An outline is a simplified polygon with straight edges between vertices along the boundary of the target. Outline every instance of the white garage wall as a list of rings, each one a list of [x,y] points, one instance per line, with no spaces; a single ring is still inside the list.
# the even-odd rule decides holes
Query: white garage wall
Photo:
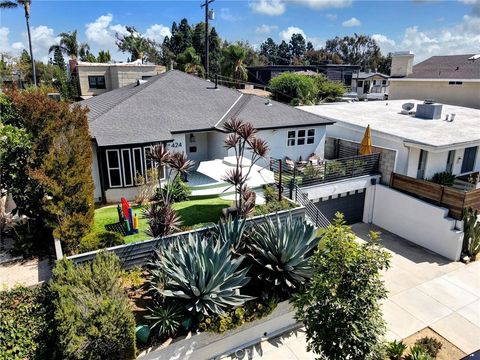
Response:
[[[448,218],[448,209],[439,207],[420,200],[382,185],[376,185],[374,192],[373,223],[393,233],[443,256],[451,260],[459,260],[461,252],[463,237],[463,232],[459,230],[455,229],[456,222],[453,218]]]

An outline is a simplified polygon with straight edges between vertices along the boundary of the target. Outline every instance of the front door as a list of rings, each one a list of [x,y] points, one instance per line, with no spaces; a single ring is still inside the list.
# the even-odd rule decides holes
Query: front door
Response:
[[[364,94],[368,94],[370,91],[370,81],[364,81],[364,87],[363,92]]]
[[[464,153],[461,171],[461,173],[466,173],[471,172],[473,171],[477,153],[478,147],[468,147],[470,148],[466,148]]]

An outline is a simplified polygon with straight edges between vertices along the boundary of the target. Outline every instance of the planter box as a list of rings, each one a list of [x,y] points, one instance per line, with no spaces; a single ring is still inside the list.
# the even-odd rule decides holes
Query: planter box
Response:
[[[283,333],[300,326],[294,319],[294,310],[292,305],[287,300],[278,304],[272,313],[266,317],[243,325],[235,329],[219,334],[207,332],[199,333],[187,338],[172,342],[169,346],[160,349],[160,346],[142,352],[137,360],[175,359],[185,359],[206,360],[229,354],[252,345],[269,338],[275,337]]]

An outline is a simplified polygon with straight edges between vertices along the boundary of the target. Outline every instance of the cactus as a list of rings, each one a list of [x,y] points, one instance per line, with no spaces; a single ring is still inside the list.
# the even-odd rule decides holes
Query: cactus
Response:
[[[463,248],[463,252],[469,256],[474,260],[476,256],[480,251],[480,223],[478,210],[470,208],[464,210],[463,218],[464,224],[464,233]]]

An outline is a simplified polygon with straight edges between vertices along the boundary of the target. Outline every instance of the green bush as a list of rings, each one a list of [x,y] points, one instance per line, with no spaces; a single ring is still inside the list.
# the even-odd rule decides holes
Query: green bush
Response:
[[[80,253],[92,251],[124,244],[124,240],[122,235],[115,232],[105,231],[98,233],[91,233],[82,238],[80,242],[79,249]]]
[[[51,311],[49,294],[46,287],[42,286],[34,288],[28,288],[19,286],[8,291],[0,291],[0,359],[46,359],[52,357],[52,352],[50,344],[51,338]]]
[[[403,355],[403,354],[407,348],[407,346],[401,341],[399,342],[395,340],[387,344],[386,352],[389,359],[392,360],[401,360]]]
[[[189,186],[183,181],[182,181],[180,177],[176,177],[173,181],[168,181],[164,184],[162,188],[157,188],[153,200],[158,201],[163,200],[162,193],[163,192],[164,197],[168,190],[171,200],[174,202],[179,202],[188,200],[189,196],[191,195],[191,191]]]
[[[118,257],[108,252],[100,252],[92,262],[76,266],[69,259],[64,259],[57,262],[50,285],[51,290],[55,297],[53,302],[54,308],[54,318],[57,332],[56,341],[60,357],[64,359],[131,359],[135,357],[135,321],[128,298],[124,291],[122,284],[122,272]]]
[[[264,317],[270,314],[275,309],[278,304],[276,299],[272,298],[272,299],[264,301],[251,300],[244,305],[235,309],[233,309],[223,315],[219,315],[209,316],[199,315],[197,320],[199,321],[199,329],[203,331],[222,333],[228,330],[234,329],[244,324],[244,323],[253,321]]]
[[[440,173],[435,173],[431,179],[429,181],[442,185],[448,186],[452,186],[455,180],[455,175],[452,174],[448,172],[438,172]]]
[[[440,341],[432,337],[422,337],[415,342],[415,345],[421,348],[425,353],[434,358],[437,356],[443,345]]]
[[[424,348],[416,344],[410,348],[410,353],[403,358],[406,360],[434,360],[434,358],[429,355],[424,349]]]

